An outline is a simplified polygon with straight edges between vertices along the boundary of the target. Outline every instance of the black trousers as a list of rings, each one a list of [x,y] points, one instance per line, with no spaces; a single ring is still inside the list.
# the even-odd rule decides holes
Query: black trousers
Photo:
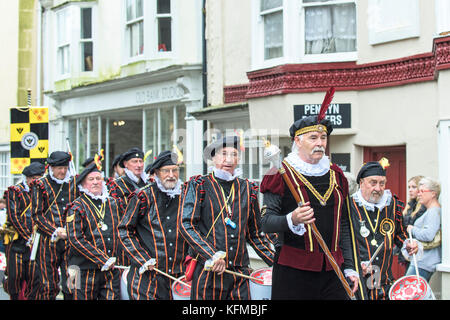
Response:
[[[204,264],[199,262],[196,266],[192,279],[191,300],[250,300],[250,295],[249,280],[245,278],[234,275],[228,273],[224,273],[220,275],[214,272],[204,270]],[[226,268],[228,269],[246,275],[250,275],[250,269],[245,267],[235,267],[233,268]]]
[[[276,263],[273,265],[272,286],[272,300],[348,300],[349,298],[341,282],[333,270],[316,272],[300,270],[285,266]]]
[[[30,249],[21,243],[13,242],[5,246],[5,254],[7,265],[5,272],[4,287],[5,291],[9,294],[12,300],[16,300],[21,292],[25,295],[26,287],[24,287],[24,282],[29,283],[29,263]]]
[[[173,280],[155,271],[147,271],[140,275],[139,272],[139,267],[132,265],[131,266],[127,276],[127,289],[130,300],[173,300],[172,289]],[[182,276],[182,274],[171,274],[172,277],[178,278]]]
[[[51,242],[51,237],[41,234],[40,241],[36,257],[36,264],[38,265],[40,278],[39,289],[39,299],[44,300],[55,300],[60,290],[60,283],[64,294],[70,294],[67,285],[67,258],[66,254],[67,244],[67,240],[60,240],[56,242]],[[59,269],[60,269],[61,277],[59,274]]]
[[[75,275],[74,279],[72,293],[73,291],[73,300],[120,300],[120,273],[118,269],[115,269],[103,272],[99,269],[82,269]]]

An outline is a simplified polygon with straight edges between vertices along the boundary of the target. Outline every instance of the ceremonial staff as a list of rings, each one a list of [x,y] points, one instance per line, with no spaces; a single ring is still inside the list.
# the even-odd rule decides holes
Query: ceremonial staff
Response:
[[[274,145],[272,145],[266,140],[266,146],[264,152],[264,157],[271,162],[278,170],[289,189],[299,207],[302,207],[304,203],[302,200],[300,195],[295,188],[287,175],[285,169],[281,165],[280,158],[279,160],[280,151],[278,147]],[[318,229],[313,221],[310,225],[314,235],[318,242],[328,259],[333,269],[340,280],[349,297],[353,300],[356,300],[355,296],[339,266],[336,262]]]

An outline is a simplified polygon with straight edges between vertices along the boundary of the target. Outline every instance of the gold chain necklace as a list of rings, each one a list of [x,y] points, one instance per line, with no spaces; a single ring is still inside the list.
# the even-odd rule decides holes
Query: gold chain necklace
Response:
[[[314,187],[303,175],[299,173],[288,164],[287,162],[283,161],[286,165],[290,167],[291,170],[300,180],[313,194],[319,201],[322,206],[325,206],[333,191],[335,184],[336,180],[335,179],[335,172],[332,170],[330,170],[330,175],[329,186],[323,197]]]
[[[92,205],[100,221],[100,225],[99,223],[100,228],[102,227],[104,218],[105,216],[106,211],[105,208],[103,201],[99,210],[94,203],[91,200],[88,196],[85,196],[85,197]]]

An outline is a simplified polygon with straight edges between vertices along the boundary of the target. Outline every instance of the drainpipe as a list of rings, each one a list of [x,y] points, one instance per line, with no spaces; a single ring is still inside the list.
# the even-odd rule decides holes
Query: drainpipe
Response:
[[[207,52],[206,29],[206,1],[208,0],[203,0],[202,9],[202,78],[203,100],[203,108],[206,108],[208,106],[207,83]],[[203,133],[205,133],[208,125],[207,120],[203,120]],[[203,161],[203,174],[207,174],[207,162]],[[207,145],[207,141],[203,139],[203,151]],[[203,155],[202,158],[203,159]]]
[[[41,62],[42,56],[42,16],[43,12],[42,8],[42,4],[38,0],[37,17],[37,59],[36,82],[36,104],[37,106],[41,106],[41,91],[42,93],[41,83],[42,69],[41,71],[42,66]]]

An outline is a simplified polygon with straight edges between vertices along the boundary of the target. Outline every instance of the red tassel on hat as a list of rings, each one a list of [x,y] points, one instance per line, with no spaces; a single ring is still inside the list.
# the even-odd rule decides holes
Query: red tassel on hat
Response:
[[[317,123],[319,124],[325,117],[325,115],[332,100],[334,96],[335,90],[334,86],[333,88],[332,86],[327,92],[325,96],[324,100],[321,106],[321,108],[319,112]]]

